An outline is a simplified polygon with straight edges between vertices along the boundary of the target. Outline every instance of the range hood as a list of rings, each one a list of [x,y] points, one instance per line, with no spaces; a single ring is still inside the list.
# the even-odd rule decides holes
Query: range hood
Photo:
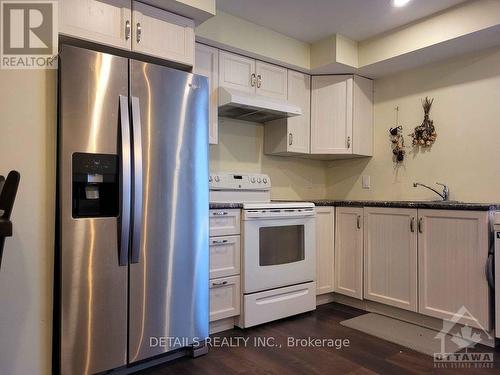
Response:
[[[301,108],[291,104],[284,100],[269,98],[232,89],[221,87],[218,92],[219,98],[219,103],[218,112],[219,116],[234,118],[240,120],[262,123],[278,119],[301,115],[302,113]]]

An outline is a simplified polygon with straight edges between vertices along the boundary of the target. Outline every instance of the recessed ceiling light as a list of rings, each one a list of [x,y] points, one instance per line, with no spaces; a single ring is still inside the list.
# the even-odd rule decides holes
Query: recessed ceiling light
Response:
[[[402,7],[408,4],[411,0],[392,0],[393,6],[396,7]]]

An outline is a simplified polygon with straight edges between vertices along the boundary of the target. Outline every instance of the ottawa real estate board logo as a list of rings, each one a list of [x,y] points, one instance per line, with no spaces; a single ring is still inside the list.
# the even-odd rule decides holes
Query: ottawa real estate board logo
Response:
[[[26,1],[0,0],[1,41],[0,62],[0,69],[57,69],[57,34],[58,30],[57,25],[58,16],[57,11],[57,1]]]

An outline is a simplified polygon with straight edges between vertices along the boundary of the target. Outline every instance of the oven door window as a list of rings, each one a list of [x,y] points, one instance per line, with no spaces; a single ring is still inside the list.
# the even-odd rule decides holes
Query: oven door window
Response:
[[[259,266],[268,266],[279,265],[301,261],[305,260],[304,225],[292,225],[288,226],[262,227],[259,230]]]

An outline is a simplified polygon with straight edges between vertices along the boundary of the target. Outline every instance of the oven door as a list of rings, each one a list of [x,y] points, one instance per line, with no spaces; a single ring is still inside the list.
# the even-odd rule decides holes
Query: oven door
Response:
[[[259,216],[259,210],[243,211],[243,265],[244,275],[243,288],[245,294],[306,282],[315,281],[315,219],[314,208],[310,211],[305,213],[301,210],[300,214],[295,214],[289,210],[283,210],[283,217],[275,210],[271,217],[267,216],[265,210],[260,213],[264,216]]]

